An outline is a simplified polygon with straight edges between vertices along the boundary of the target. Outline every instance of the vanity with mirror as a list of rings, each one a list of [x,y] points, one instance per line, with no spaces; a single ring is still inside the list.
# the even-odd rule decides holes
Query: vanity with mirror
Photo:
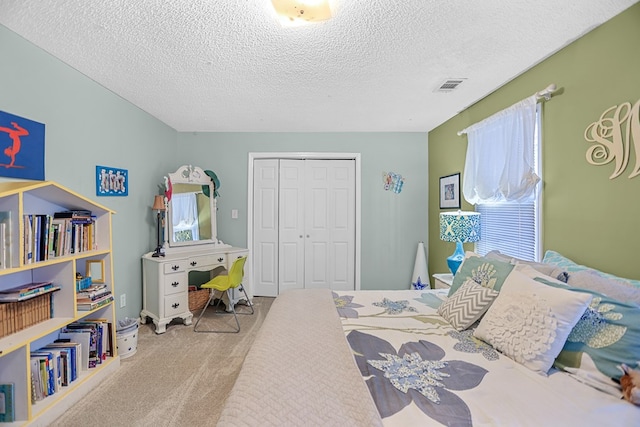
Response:
[[[217,235],[215,174],[195,166],[185,165],[165,177],[165,213],[162,226],[162,247],[158,250],[143,255],[143,306],[140,317],[143,323],[149,318],[154,322],[158,334],[165,332],[167,325],[174,319],[182,319],[184,326],[192,323],[193,314],[189,308],[189,287],[204,283],[224,269],[228,271],[235,259],[248,254],[248,249],[235,247],[222,242]],[[248,263],[245,267],[244,285],[250,295]],[[236,304],[240,299],[240,294],[234,290],[233,301],[223,301],[228,304]]]

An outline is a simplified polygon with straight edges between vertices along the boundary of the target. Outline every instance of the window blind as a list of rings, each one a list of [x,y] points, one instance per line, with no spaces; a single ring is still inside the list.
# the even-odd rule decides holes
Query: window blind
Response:
[[[493,250],[498,250],[502,253],[518,258],[531,261],[537,261],[538,248],[536,212],[536,202],[514,203],[513,201],[487,204],[477,204],[475,210],[481,214],[481,240],[476,243],[476,252],[482,256]]]

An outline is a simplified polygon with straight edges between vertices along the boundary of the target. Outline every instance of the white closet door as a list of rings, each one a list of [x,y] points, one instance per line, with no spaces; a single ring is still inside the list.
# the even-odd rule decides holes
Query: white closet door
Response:
[[[253,172],[253,235],[254,295],[275,296],[288,289],[311,288],[328,288],[336,290],[355,290],[355,160],[255,159]]]
[[[279,236],[279,292],[289,289],[304,288],[304,267],[305,249],[304,245],[305,219],[304,211],[305,207],[305,161],[298,160],[280,159],[280,169]]]
[[[253,242],[252,249],[254,278],[253,293],[257,295],[274,297],[278,295],[278,239],[279,227],[278,220],[279,198],[279,159],[255,159],[254,164],[253,184],[254,188]]]
[[[328,288],[336,290],[354,290],[355,284],[355,162],[351,160],[305,160],[305,243],[304,288]]]

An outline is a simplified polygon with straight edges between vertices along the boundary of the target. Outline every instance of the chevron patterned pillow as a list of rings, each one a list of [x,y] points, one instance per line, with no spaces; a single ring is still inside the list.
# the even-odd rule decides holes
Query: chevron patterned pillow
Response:
[[[499,293],[492,289],[481,286],[471,279],[468,279],[465,283],[438,308],[438,314],[450,323],[456,330],[461,331],[468,328],[476,322],[488,309]]]

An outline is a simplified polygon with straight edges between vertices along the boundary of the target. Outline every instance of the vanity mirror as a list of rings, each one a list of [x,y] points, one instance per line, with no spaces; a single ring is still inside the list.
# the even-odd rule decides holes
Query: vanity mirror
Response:
[[[188,165],[183,165],[175,173],[169,173],[165,180],[167,210],[164,228],[164,242],[165,251],[198,245],[214,245],[227,246],[217,238],[215,187],[211,178],[199,167]]]

